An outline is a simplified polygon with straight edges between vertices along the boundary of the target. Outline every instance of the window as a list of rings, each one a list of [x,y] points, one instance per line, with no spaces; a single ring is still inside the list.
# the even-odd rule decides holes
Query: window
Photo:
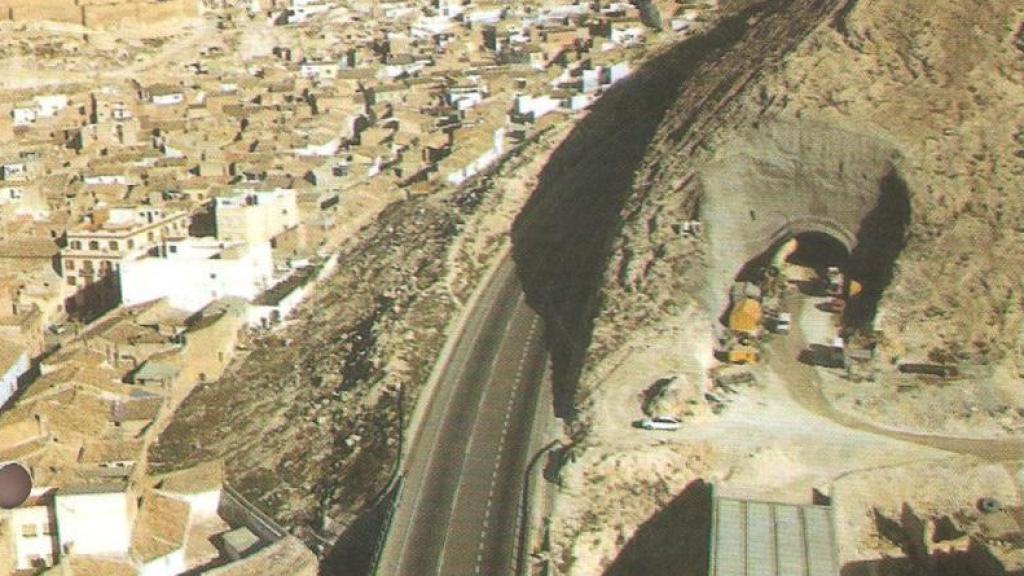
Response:
[[[151,231],[147,233],[147,238],[150,242],[154,241],[154,232]]]
[[[93,263],[91,260],[86,260],[82,262],[83,266],[84,271],[89,273],[93,272],[94,268]]]
[[[134,249],[135,245],[135,243],[133,239],[128,239],[127,242],[127,247],[130,251],[130,249]]]
[[[81,250],[82,246],[82,244],[79,240],[75,240],[70,242],[70,247],[74,250]]]
[[[113,240],[109,241],[108,245],[110,249],[115,251],[119,250],[119,244],[116,240]]]
[[[24,524],[21,528],[21,532],[23,537],[31,538],[37,536],[37,532],[38,533],[36,524]]]
[[[88,242],[89,250],[99,250],[99,242],[95,240],[91,241]]]
[[[74,276],[69,276],[68,275],[67,280],[68,285],[75,286],[77,281],[76,277]]]
[[[68,270],[74,270],[75,268],[75,261],[71,260],[67,260],[65,263],[65,269]]]
[[[175,245],[171,245],[170,247],[169,245],[169,251],[172,253],[177,253],[178,249],[179,248]]]

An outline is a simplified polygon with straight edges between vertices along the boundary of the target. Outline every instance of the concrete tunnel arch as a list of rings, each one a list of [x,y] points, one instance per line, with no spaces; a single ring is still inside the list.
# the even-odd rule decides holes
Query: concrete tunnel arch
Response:
[[[852,274],[864,277],[870,292],[864,305],[843,319],[870,326],[882,295],[892,278],[894,262],[905,244],[910,215],[909,194],[898,171],[899,155],[892,145],[880,139],[852,133],[830,125],[803,121],[770,123],[741,134],[720,146],[719,151],[701,171],[699,179],[702,190],[701,214],[710,248],[706,303],[715,315],[729,307],[728,292],[733,281],[760,259],[774,253],[787,240],[803,234],[818,233],[834,239],[847,250]]]

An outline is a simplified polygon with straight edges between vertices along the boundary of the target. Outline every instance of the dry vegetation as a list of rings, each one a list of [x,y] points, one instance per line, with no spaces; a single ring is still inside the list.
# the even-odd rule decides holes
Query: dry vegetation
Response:
[[[640,418],[644,391],[661,377],[690,371],[707,349],[719,295],[701,288],[714,279],[722,245],[680,235],[680,223],[706,213],[706,171],[731,153],[753,159],[746,179],[728,180],[739,187],[788,173],[794,164],[821,157],[823,164],[799,167],[829,185],[825,162],[866,142],[884,154],[909,201],[909,221],[878,308],[876,326],[885,333],[885,359],[958,363],[968,377],[940,384],[886,377],[852,392],[849,381],[830,382],[826,390],[839,409],[885,428],[912,429],[937,434],[1021,439],[1019,382],[1024,304],[1019,290],[1024,251],[1020,236],[1024,202],[1017,193],[1024,170],[1024,42],[1024,9],[1014,2],[857,0],[825,2],[767,0],[723,3],[725,12],[716,30],[669,51],[622,90],[633,90],[578,131],[601,134],[599,122],[623,117],[632,102],[654,112],[656,130],[622,128],[608,141],[624,180],[592,175],[595,165],[556,178],[556,183],[599,178],[608,183],[588,213],[611,232],[606,251],[579,246],[570,262],[523,258],[548,274],[531,286],[536,294],[567,292],[583,301],[546,309],[547,320],[569,328],[573,350],[554,350],[556,372],[574,407],[573,448],[566,453],[549,558],[560,574],[702,573],[700,557],[683,569],[657,535],[680,517],[672,498],[690,494],[692,483],[703,478],[755,498],[806,501],[814,487],[844,498],[838,510],[850,528],[840,550],[844,574],[976,573],[978,558],[998,553],[1010,565],[1020,564],[1019,550],[979,536],[968,556],[968,537],[955,543],[918,545],[917,528],[935,529],[949,515],[965,535],[984,531],[972,502],[985,494],[1020,502],[1018,464],[991,465],[877,432],[879,428],[839,426],[795,403],[777,375],[764,371],[760,384],[730,394],[721,414],[688,420],[680,434],[639,436],[628,428],[628,418]],[[577,166],[585,152],[566,148],[560,168]],[[551,191],[535,205],[559,206],[558,193]],[[578,205],[582,186],[561,200],[563,206]],[[587,221],[588,215],[560,218],[564,226]],[[796,138],[772,127],[800,125]],[[868,176],[874,193],[886,172]],[[904,532],[880,534],[890,520]],[[674,90],[661,87],[682,69]],[[522,225],[537,224],[528,207]],[[898,484],[884,502],[875,496]],[[550,220],[536,229],[555,229]],[[591,149],[604,146],[592,136]],[[641,148],[637,161],[632,136]]]
[[[557,130],[526,149],[529,154],[510,156],[509,165],[470,186],[395,202],[345,244],[336,273],[323,283],[282,331],[255,336],[230,373],[217,382],[199,386],[182,406],[150,455],[153,472],[160,473],[193,465],[197,461],[225,459],[230,482],[312,546],[332,542],[390,480],[398,447],[398,400],[400,387],[407,417],[419,398],[447,334],[446,329],[502,245],[513,216],[530,188],[524,184],[543,162],[544,152],[558,136]]]

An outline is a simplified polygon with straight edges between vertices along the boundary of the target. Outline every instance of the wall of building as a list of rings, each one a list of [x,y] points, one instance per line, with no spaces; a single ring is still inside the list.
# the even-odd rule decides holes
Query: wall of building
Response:
[[[134,506],[129,494],[122,492],[87,494],[61,494],[59,491],[55,498],[55,509],[60,547],[63,552],[78,555],[96,554],[127,555],[131,541],[131,528],[134,521]]]
[[[0,407],[4,406],[16,392],[18,388],[19,378],[30,369],[30,362],[26,352],[23,348],[10,366],[4,366],[0,367],[4,372],[0,378]],[[0,341],[0,345],[8,346],[12,346],[12,343]]]
[[[155,559],[141,565],[138,572],[139,576],[173,576],[187,572],[188,568],[186,560],[185,550],[182,548],[164,556]]]
[[[70,23],[100,28],[120,24],[128,21],[144,24],[150,24],[183,17],[196,17],[199,13],[199,0],[193,0],[109,0],[0,0],[0,19],[8,19],[18,21],[32,21],[45,20]]]
[[[216,299],[228,296],[236,296],[250,301],[271,285],[273,269],[272,253],[269,244],[263,243],[248,248],[244,254],[232,259],[174,257],[168,258],[158,257],[122,262],[120,273],[122,302],[126,307],[166,297],[171,307],[191,312],[197,312]],[[167,278],[174,278],[175,282],[168,282]]]
[[[16,566],[18,570],[30,570],[36,567],[32,564],[34,559],[40,559],[48,566],[53,566],[56,553],[55,529],[50,516],[50,509],[46,506],[31,506],[16,509],[11,511],[10,521],[15,551],[17,557]]]
[[[212,319],[200,321],[200,325],[189,330],[185,336],[185,346],[176,361],[181,369],[180,382],[187,386],[203,380],[212,381],[219,379],[232,356],[240,334],[246,323],[246,306],[244,302],[236,301],[223,303],[224,313]],[[222,303],[215,303],[216,307]]]
[[[215,205],[216,234],[219,241],[243,241],[254,244],[268,241],[288,229],[296,227],[299,223],[299,214],[295,190],[280,190],[271,192],[262,192],[218,198]]]

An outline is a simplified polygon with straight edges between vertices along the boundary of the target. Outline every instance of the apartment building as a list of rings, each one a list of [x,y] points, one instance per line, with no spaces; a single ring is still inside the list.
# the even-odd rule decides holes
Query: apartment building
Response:
[[[86,220],[68,230],[65,246],[60,253],[61,271],[69,297],[65,305],[69,313],[88,316],[102,311],[118,303],[120,299],[118,272],[125,261],[138,259],[167,240],[187,236],[190,217],[186,212],[172,211],[149,207],[115,207],[94,211]]]

